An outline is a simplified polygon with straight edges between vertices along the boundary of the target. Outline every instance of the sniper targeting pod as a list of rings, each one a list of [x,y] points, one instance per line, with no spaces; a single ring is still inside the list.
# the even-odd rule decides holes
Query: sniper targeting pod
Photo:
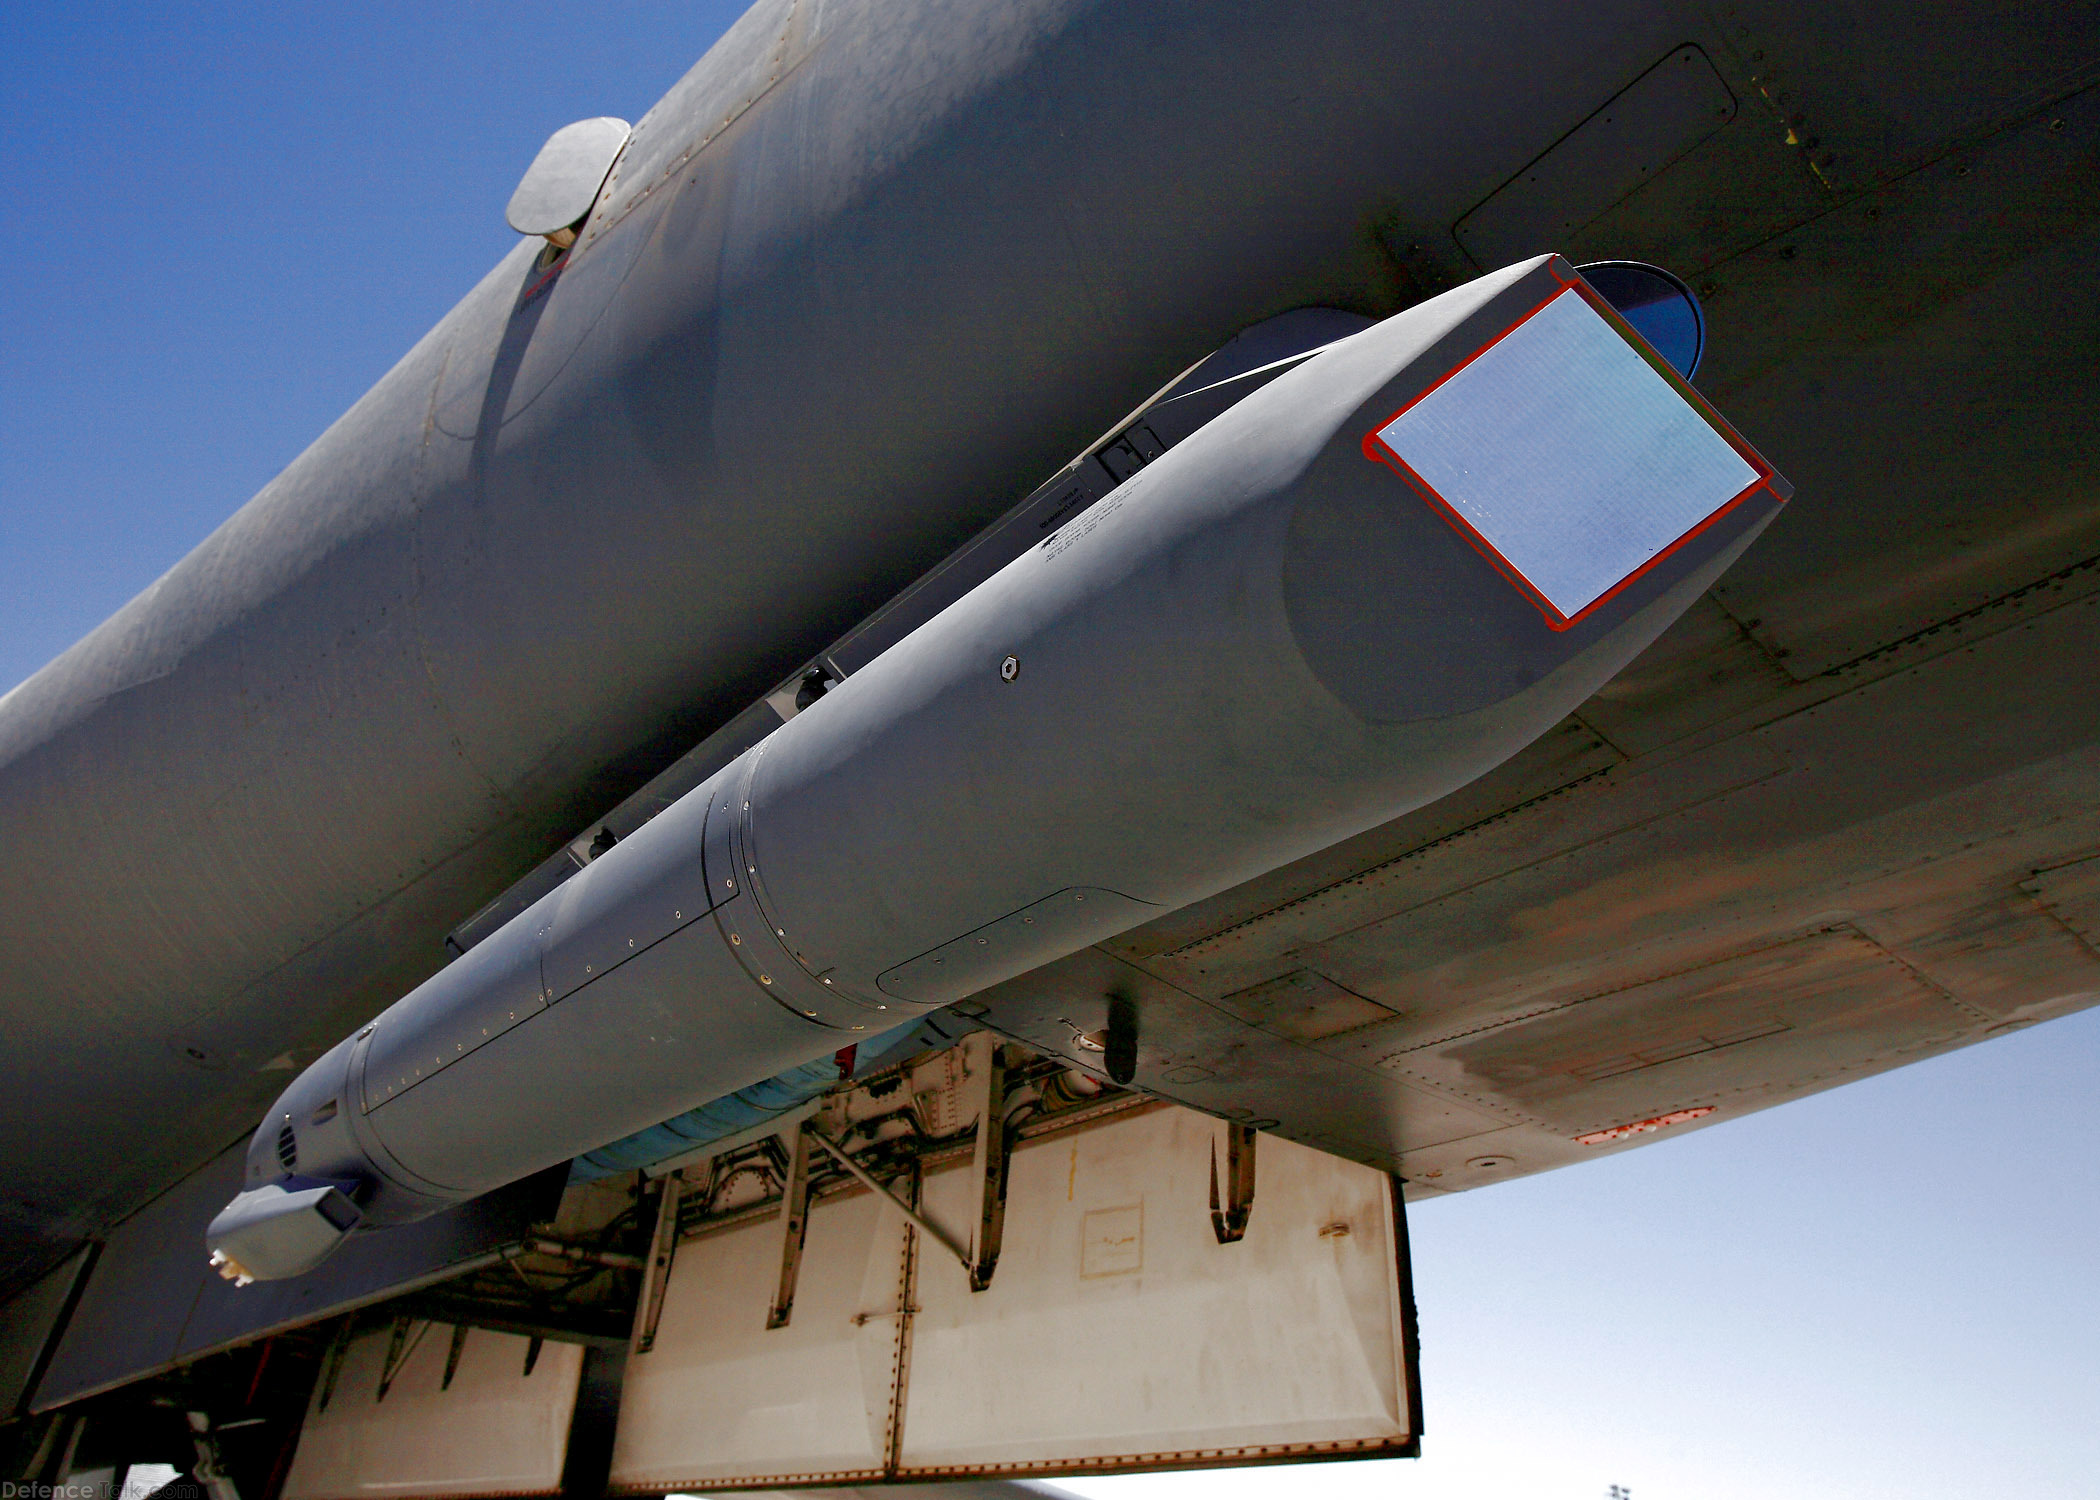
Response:
[[[1659,634],[1743,551],[1791,490],[1567,261],[1548,255],[1486,276],[1327,346],[1211,420],[910,634],[331,1051],[288,1088],[250,1144],[246,1190],[209,1231],[211,1243],[262,1277],[301,1262],[329,1219],[286,1178],[335,1183],[372,1224],[416,1218],[765,1079],[1398,816],[1482,775],[1562,718]]]

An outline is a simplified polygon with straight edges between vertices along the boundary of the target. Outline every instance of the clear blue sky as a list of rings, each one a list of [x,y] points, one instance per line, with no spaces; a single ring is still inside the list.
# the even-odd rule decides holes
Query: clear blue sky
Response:
[[[1430,1431],[1420,1463],[1072,1484],[1104,1500],[1311,1493],[1433,1500],[1598,1500],[1615,1481],[1643,1500],[1769,1500],[1773,1497],[2087,1497],[2100,1490],[2100,1016],[2089,1013],[1765,1114],[1570,1170],[1418,1208],[1415,1224]],[[500,213],[518,174],[549,130],[588,114],[639,115],[706,47],[739,7],[640,0],[577,5],[14,4],[0,10],[1,182],[12,244],[0,309],[0,690],[26,676],[156,577],[284,465],[377,378],[513,242]]]

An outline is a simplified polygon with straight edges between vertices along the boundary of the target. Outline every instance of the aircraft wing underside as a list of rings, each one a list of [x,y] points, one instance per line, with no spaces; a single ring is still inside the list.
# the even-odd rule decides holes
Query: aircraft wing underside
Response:
[[[658,1321],[685,1357],[712,1339],[697,1287],[723,1285],[786,1328],[807,1231],[803,1329],[837,1312],[811,1367],[854,1376],[823,1398],[872,1415],[814,1469],[723,1437],[702,1459],[611,1457],[617,1484],[851,1482],[1411,1451],[1420,1430],[1403,1204],[1595,1158],[2062,1015],[2100,1000],[2100,500],[2091,483],[2091,415],[2100,384],[2099,108],[2091,66],[1955,108],[1917,138],[1832,115],[1884,149],[1822,154],[1755,45],[1709,38],[1593,91],[1635,128],[1593,112],[1422,228],[1389,216],[1369,229],[1403,293],[1246,319],[1276,346],[1181,378],[918,582],[764,657],[771,691],[718,702],[683,738],[538,809],[614,786],[559,843],[512,827],[404,925],[471,956],[694,789],[877,662],[884,650],[1060,531],[1242,398],[1379,318],[1556,249],[1555,267],[1631,257],[1681,271],[1705,308],[1709,348],[1697,392],[1783,466],[1800,495],[1627,666],[1493,769],[1410,813],[958,998],[942,991],[904,1028],[770,1080],[798,1087],[681,1149],[679,1117],[345,1250],[308,1277],[234,1289],[204,1265],[204,1229],[255,1173],[231,1135],[284,1080],[248,1054],[88,1230],[49,1206],[64,1174],[38,1158],[38,1208],[18,1212],[0,1399],[45,1412],[183,1367],[222,1369],[273,1346],[309,1376],[285,1422],[356,1436],[429,1329],[462,1329],[414,1402],[461,1385],[511,1401],[552,1339],[560,1423],[581,1423],[614,1350],[645,1372]],[[992,1294],[1047,1308],[1125,1274],[1136,1242],[1320,1305],[1374,1353],[1361,1384],[1245,1443],[1192,1417],[1098,1448],[1039,1434],[980,1462],[962,1440],[940,1447],[942,1400],[989,1400],[963,1354],[912,1392],[907,1332],[876,1348],[869,1320],[926,1315],[963,1350]],[[282,1037],[300,1065],[429,970],[391,950]],[[1143,1191],[1085,1199],[1082,1159],[1113,1183],[1127,1155],[1195,1206],[1179,1219],[1143,1220]],[[1342,1267],[1316,1286],[1233,1247],[1289,1224]],[[1042,1233],[1081,1247],[1064,1281],[1028,1260]],[[1169,1342],[1226,1320],[1220,1300],[1161,1323]],[[919,1111],[909,1128],[878,1125],[900,1080]],[[985,1257],[1012,1191],[1003,1283]],[[686,1379],[739,1383],[733,1350]],[[1005,1137],[989,1128],[1009,1090],[1026,1104]],[[1334,1178],[1301,1204],[1281,1184]],[[516,1305],[513,1280],[561,1294]],[[1003,673],[1034,691],[1035,656]]]

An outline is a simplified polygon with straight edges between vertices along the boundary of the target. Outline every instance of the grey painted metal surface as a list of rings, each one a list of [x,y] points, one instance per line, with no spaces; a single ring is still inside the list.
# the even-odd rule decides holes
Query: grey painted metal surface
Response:
[[[0,1307],[0,1420],[14,1417],[25,1408],[60,1334],[68,1312],[91,1265],[96,1246],[84,1246]]]
[[[550,1216],[562,1190],[562,1174],[529,1180],[416,1224],[360,1237],[319,1269],[294,1281],[237,1287],[214,1274],[194,1253],[205,1226],[240,1183],[243,1152],[233,1147],[178,1184],[119,1227],[110,1237],[31,1399],[35,1410],[46,1410],[275,1331],[303,1325],[451,1275],[523,1237],[532,1222]]]
[[[1368,3],[1210,9],[931,1],[917,5],[763,4],[642,122],[582,242],[550,280],[524,244],[286,473],[148,593],[0,704],[0,837],[48,857],[1,875],[12,1048],[0,1116],[15,1265],[30,1268],[200,1160],[276,1092],[261,1063],[320,1048],[436,967],[442,934],[641,780],[917,575],[1172,374],[1262,316],[1310,301],[1386,312],[1419,294],[1365,228],[1392,203],[1456,203],[1526,153],[1537,113],[1582,113],[1600,75],[1636,73],[1674,44],[1675,13],[1629,5],[1618,23],[1490,7],[1411,31]],[[1220,101],[1259,129],[1220,129]],[[68,789],[96,787],[91,818]],[[1466,150],[1439,149],[1459,118]]]
[[[2089,433],[2100,378],[2094,16],[2063,6],[1811,9],[1741,0],[1730,11],[1619,3],[1566,15],[1510,4],[1405,20],[1375,6],[762,6],[642,123],[582,247],[543,285],[524,246],[362,403],[190,560],[0,705],[0,837],[39,856],[0,868],[3,1250],[17,1280],[150,1197],[252,1122],[284,1075],[439,965],[442,935],[887,599],[1186,364],[1274,311],[1318,303],[1380,316],[1477,271],[1450,231],[1482,203],[1519,249],[1654,260],[1686,275],[1713,321],[1705,388],[1814,495],[1624,674],[1499,772],[1427,808],[1000,988],[990,1013],[1050,1048],[1097,1024],[1111,989],[1142,998],[1141,1083],[1409,1173],[1416,1191],[1448,1190],[1583,1157],[1575,1135],[1688,1099],[1667,1062],[1607,1071],[1778,967],[1792,1028],[1711,1052],[1717,1119],[2092,1002],[2100,982],[2078,875],[2100,846],[2100,729],[2082,675],[2100,637]],[[1586,157],[1604,185],[1566,230],[1574,174],[1529,172],[1595,149],[1582,124],[1689,39],[1725,83],[1737,112],[1658,171],[1643,148]],[[1544,1014],[1615,1018],[1536,1049]]]
[[[550,237],[564,234],[580,224],[593,206],[619,154],[632,134],[629,122],[608,116],[574,122],[555,132],[540,149],[518,185],[505,211],[506,222],[521,234]],[[560,247],[574,242],[571,234]]]
[[[411,1217],[559,1161],[1024,972],[1439,797],[1507,758],[1611,676],[1707,587],[1777,511],[1788,486],[1734,450],[1585,298],[1571,266],[1549,255],[1470,283],[1325,348],[1185,439],[835,688],[317,1062],[266,1114],[250,1145],[244,1191],[211,1226],[212,1249],[259,1279],[298,1274],[311,1260],[314,1224],[296,1185],[343,1181],[377,1222]],[[1549,620],[1365,444],[1393,412],[1422,402],[1573,317],[1607,344],[1496,378],[1525,399],[1632,364],[1653,393],[1741,470],[1710,494],[1678,477],[1667,486],[1697,503],[1672,523],[1685,542],[1662,557],[1641,512],[1579,498],[1654,471],[1657,457],[1533,444],[1532,467],[1567,487],[1586,544],[1618,536],[1610,596],[1575,623]],[[1502,463],[1508,423],[1493,409],[1443,423],[1443,452],[1476,467]],[[1560,424],[1592,438],[1625,430],[1617,408]]]
[[[207,1242],[213,1266],[243,1287],[256,1279],[283,1279],[313,1269],[362,1219],[361,1211],[337,1184],[289,1176],[262,1190],[242,1194],[207,1227]]]

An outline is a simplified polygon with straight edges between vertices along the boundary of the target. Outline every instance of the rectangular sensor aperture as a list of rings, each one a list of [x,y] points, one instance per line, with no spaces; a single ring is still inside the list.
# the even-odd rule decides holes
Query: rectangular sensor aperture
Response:
[[[1565,290],[1378,429],[1376,438],[1469,531],[1535,591],[1559,624],[1573,620],[1766,478],[1574,288]]]

